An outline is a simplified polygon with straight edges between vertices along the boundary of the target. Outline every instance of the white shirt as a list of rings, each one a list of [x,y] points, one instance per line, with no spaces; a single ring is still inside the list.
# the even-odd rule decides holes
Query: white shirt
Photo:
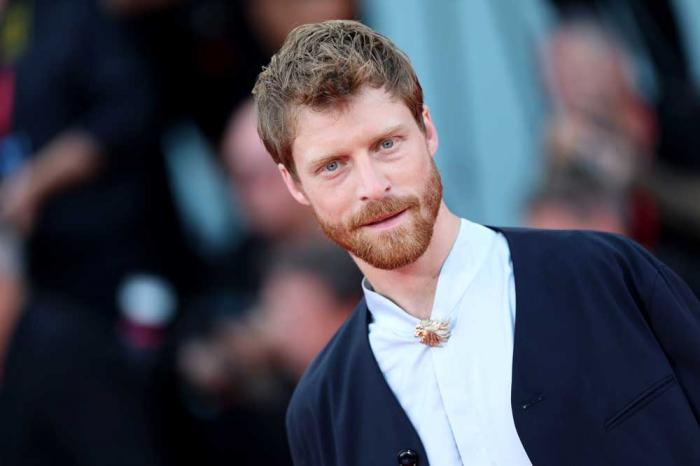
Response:
[[[442,347],[429,347],[420,343],[414,335],[416,325],[419,321],[385,297],[373,291],[367,280],[363,280],[363,291],[373,319],[369,326],[370,345],[384,377],[421,438],[430,463],[437,466],[467,465],[472,466],[510,466],[531,465],[515,429],[511,407],[511,380],[515,309],[515,287],[509,248],[503,236],[485,227],[462,219],[458,236],[440,272],[432,311],[431,319],[449,319],[451,336]]]

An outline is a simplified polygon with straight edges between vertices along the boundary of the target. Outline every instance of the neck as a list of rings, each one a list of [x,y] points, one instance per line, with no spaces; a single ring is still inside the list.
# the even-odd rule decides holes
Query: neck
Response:
[[[460,219],[448,210],[443,201],[440,207],[436,220],[431,241],[424,254],[416,261],[404,267],[392,270],[385,270],[377,268],[353,256],[359,268],[372,285],[375,291],[390,299],[409,314],[420,319],[428,319],[431,313],[440,270],[456,239],[459,229]]]

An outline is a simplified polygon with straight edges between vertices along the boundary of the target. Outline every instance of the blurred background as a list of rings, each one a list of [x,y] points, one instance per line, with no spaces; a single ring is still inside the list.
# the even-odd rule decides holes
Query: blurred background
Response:
[[[628,235],[650,249],[700,292],[700,2],[691,0],[193,0],[0,0],[0,463],[4,465],[290,465],[284,429],[284,411],[295,382],[360,299],[360,274],[346,254],[324,240],[309,212],[292,201],[257,135],[250,91],[257,74],[295,25],[335,18],[358,18],[393,39],[412,58],[442,140],[438,156],[448,205],[461,216],[486,224],[602,230]]]

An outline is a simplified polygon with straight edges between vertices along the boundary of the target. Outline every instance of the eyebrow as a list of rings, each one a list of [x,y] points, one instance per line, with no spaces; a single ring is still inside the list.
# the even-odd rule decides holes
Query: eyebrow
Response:
[[[394,133],[404,128],[404,123],[400,123],[395,125],[385,128],[378,136],[373,139],[371,146],[373,147],[375,146],[384,139]],[[337,153],[326,155],[318,158],[309,162],[308,166],[313,170],[332,161],[342,157],[342,155]]]
[[[404,124],[400,123],[393,126],[387,128],[377,137],[375,139],[372,145],[375,146],[383,140],[392,134],[404,128]]]

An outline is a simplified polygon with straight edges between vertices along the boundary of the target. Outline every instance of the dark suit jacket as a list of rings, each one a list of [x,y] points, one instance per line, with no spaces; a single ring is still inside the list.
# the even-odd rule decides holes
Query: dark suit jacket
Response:
[[[500,229],[507,239],[513,262],[517,302],[511,404],[517,432],[532,463],[537,466],[612,465],[700,465],[700,304],[695,296],[673,272],[633,242],[613,235],[585,232],[556,232],[514,229]],[[296,466],[388,466],[394,464],[429,465],[422,442],[381,374],[369,345],[367,324],[372,317],[363,301],[308,370],[298,386],[287,413],[288,435]],[[409,448],[417,453],[418,462],[397,463],[397,454]]]

